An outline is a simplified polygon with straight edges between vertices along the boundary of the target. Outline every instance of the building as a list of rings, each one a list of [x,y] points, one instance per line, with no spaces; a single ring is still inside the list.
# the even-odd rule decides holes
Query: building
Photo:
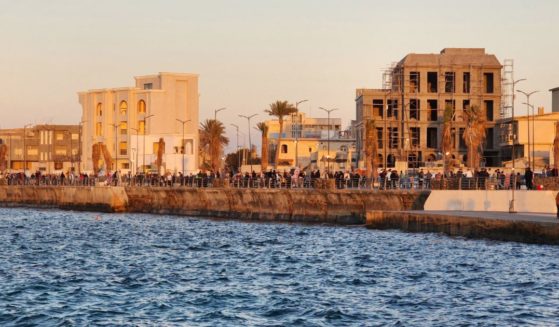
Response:
[[[486,126],[487,136],[483,154],[487,165],[496,165],[500,162],[495,124],[504,114],[502,108],[501,74],[502,66],[495,56],[485,53],[485,49],[477,48],[445,48],[438,54],[409,54],[385,72],[383,76],[383,89],[356,89],[356,150],[359,155],[360,167],[364,167],[365,122],[372,119],[377,130],[379,153],[378,161],[381,167],[395,167],[398,162],[410,168],[431,164],[443,159],[441,147],[445,108],[450,106],[453,110],[451,126],[453,150],[450,156],[458,162],[466,162],[466,146],[462,137],[465,127],[462,115],[464,108],[475,105],[481,107],[485,113],[487,121]]]
[[[35,125],[22,128],[0,130],[0,147],[5,150],[0,152],[0,171],[24,172],[24,166],[28,172],[33,173],[37,171],[47,174],[73,171],[77,172],[79,165],[80,140],[79,125]]]
[[[559,112],[559,87],[557,87],[549,90],[552,94],[552,112]]]
[[[303,112],[299,112],[288,117],[284,118],[284,126],[281,141],[279,148],[279,160],[280,166],[307,168],[316,168],[325,169],[330,161],[330,169],[350,168],[345,164],[348,158],[341,153],[346,153],[355,147],[355,138],[341,130],[341,118],[315,118],[307,117]],[[269,155],[269,162],[273,163],[277,147],[277,139],[279,132],[279,120],[269,120],[265,122],[268,127]],[[341,165],[335,163],[339,161]]]
[[[499,144],[501,148],[501,155],[504,165],[508,167],[512,167],[512,156],[513,138],[512,127],[513,125],[517,135],[514,145],[515,159],[515,167],[520,168],[524,168],[530,165],[537,169],[543,168],[547,165],[553,166],[553,143],[555,136],[556,125],[559,121],[559,112],[545,113],[543,107],[540,107],[535,115],[523,116],[515,116],[514,120],[514,124],[511,125],[511,117],[503,119],[499,122]]]
[[[112,171],[116,167],[123,172],[155,171],[157,166],[156,161],[159,152],[162,156],[160,172],[195,172],[198,167],[198,127],[199,123],[198,84],[198,74],[160,73],[155,75],[135,76],[135,86],[129,87],[90,90],[79,94],[79,101],[82,107],[82,169],[92,172],[96,166],[99,170]]]

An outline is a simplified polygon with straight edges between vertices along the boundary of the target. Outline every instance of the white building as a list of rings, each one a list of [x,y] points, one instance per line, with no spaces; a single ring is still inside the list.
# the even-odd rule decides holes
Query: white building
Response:
[[[196,171],[198,167],[198,127],[199,123],[198,84],[198,74],[160,73],[156,75],[140,76],[135,77],[136,85],[132,87],[97,89],[78,93],[79,101],[82,106],[82,170],[93,173],[93,148],[95,144],[105,146],[114,164],[108,167],[110,160],[104,161],[105,156],[101,155],[97,166],[102,170],[114,170],[115,165],[124,173],[155,169],[160,138],[165,142],[161,167],[161,171],[178,172],[183,170],[187,173]]]

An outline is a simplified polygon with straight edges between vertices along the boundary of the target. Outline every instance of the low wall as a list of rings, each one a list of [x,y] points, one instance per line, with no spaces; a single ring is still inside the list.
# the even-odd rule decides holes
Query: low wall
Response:
[[[366,218],[366,224],[367,228],[376,229],[397,229],[409,232],[419,232],[442,233],[451,236],[458,236],[477,239],[488,239],[502,241],[509,241],[538,244],[544,244],[559,245],[559,224],[551,223],[533,222],[464,217],[449,215],[432,214],[417,212],[388,212],[372,211],[367,213]]]
[[[0,186],[0,206],[25,206],[111,212],[129,212],[182,215],[254,220],[345,224],[364,224],[366,212],[372,210],[421,210],[430,192],[398,191],[376,192],[372,191],[295,189],[255,189],[209,188],[109,187],[66,187]]]
[[[509,190],[497,191],[499,190],[443,190],[441,191],[433,190],[430,195],[425,204],[425,210],[441,210],[446,211],[450,210],[467,211],[487,211],[508,212],[511,198],[513,193]],[[556,213],[555,197],[558,191],[537,191],[515,190],[515,211],[520,212],[545,213]]]

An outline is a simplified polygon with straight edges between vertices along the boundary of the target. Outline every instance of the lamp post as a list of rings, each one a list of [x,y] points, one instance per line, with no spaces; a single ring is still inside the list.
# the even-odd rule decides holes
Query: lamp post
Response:
[[[531,104],[527,103],[523,103],[532,109],[532,120],[531,137],[532,141],[531,154],[531,158],[532,170],[535,170],[535,137],[534,133],[535,129],[535,107]],[[529,123],[529,118],[528,121]]]
[[[32,124],[25,124],[23,130],[23,153],[24,165],[23,169],[24,175],[24,181],[26,178],[27,162],[27,158],[26,153],[27,155],[26,146],[26,128],[32,126]]]
[[[149,114],[151,115],[144,116],[143,123],[144,121],[143,128],[143,167],[143,172],[145,175],[145,170],[146,166],[145,161],[146,156],[145,151],[146,153],[145,142],[145,138],[147,126],[146,125],[146,120],[154,116],[153,114]]]
[[[236,153],[238,160],[238,168],[240,171],[241,163],[241,158],[239,155],[239,126],[235,124],[229,124],[234,127],[235,127],[236,131]]]
[[[78,169],[78,174],[81,174],[82,156],[82,150],[83,148],[82,143],[83,125],[85,123],[89,121],[85,120],[81,120],[79,124],[79,143],[78,154],[79,158]]]
[[[295,105],[296,112],[295,114],[297,118],[296,117],[295,132],[295,166],[298,167],[298,141],[300,130],[300,125],[298,109],[298,105],[300,104],[308,101],[308,99],[304,99],[306,100],[301,100],[296,102]]]
[[[527,110],[528,134],[528,158],[529,168],[531,164],[530,144],[530,131],[529,114],[529,110],[530,96],[535,93],[539,92],[540,91],[525,92],[521,90],[518,90],[516,91],[525,95],[527,99],[527,101],[525,102],[527,106]]]
[[[182,174],[184,178],[185,171],[184,167],[185,153],[185,123],[192,121],[190,120],[192,119],[185,120],[181,120],[177,118],[176,120],[182,124],[182,138],[181,142],[182,146]]]
[[[330,127],[330,113],[336,110],[338,110],[338,108],[326,109],[322,107],[320,107],[318,108],[328,113],[328,129],[327,148],[328,168],[328,172],[330,169]]]
[[[515,191],[516,185],[515,162],[515,145],[517,136],[516,134],[514,117],[515,115],[515,88],[516,84],[527,79],[522,78],[517,80],[513,81],[512,86],[512,91],[513,95],[511,111],[512,112],[511,121],[511,128],[513,136],[513,140],[511,149],[512,171],[510,181],[509,183],[512,183],[512,199],[509,206],[509,213],[516,213],[515,206]]]
[[[259,114],[252,114],[254,115],[247,116],[243,115],[239,115],[239,117],[248,119],[247,120],[248,125],[249,141],[249,156],[248,160],[250,161],[251,174],[253,169],[252,162],[251,157],[250,159],[252,148],[251,138],[250,123],[250,119],[258,115]]]
[[[215,109],[214,112],[214,120],[218,121],[217,120],[217,113],[221,111],[226,109],[226,107],[222,107],[224,108]]]
[[[138,172],[138,162],[139,144],[139,129],[135,128],[132,128],[130,129],[136,132],[136,144],[135,161],[135,174],[139,173]]]
[[[111,127],[112,125],[115,129],[115,167],[114,172],[117,172],[118,170],[118,126],[120,125],[116,124],[110,124]]]

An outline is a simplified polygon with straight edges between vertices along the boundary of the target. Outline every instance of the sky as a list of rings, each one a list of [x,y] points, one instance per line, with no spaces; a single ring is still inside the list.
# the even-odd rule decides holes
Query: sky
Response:
[[[381,88],[383,70],[409,53],[437,53],[445,47],[481,47],[501,60],[514,59],[515,78],[528,78],[516,86],[524,91],[540,90],[530,101],[551,111],[551,88],[559,87],[559,0],[464,1],[438,0],[411,1],[407,0],[376,1],[372,0],[223,0],[189,1],[98,0],[92,1],[68,0],[0,0],[0,128],[20,127],[28,123],[77,124],[82,116],[77,93],[88,89],[133,86],[134,76],[165,72],[186,72],[199,74],[200,120],[212,117],[214,109],[228,107],[217,115],[226,125],[229,138],[235,140],[233,123],[241,126],[241,144],[248,125],[238,114],[258,114],[253,123],[270,118],[264,111],[275,100],[297,101],[308,99],[299,109],[312,116],[327,117],[318,107],[339,108],[333,116],[341,117],[346,127],[355,116],[355,88]],[[517,114],[526,113],[521,103],[526,99],[518,97],[516,102]]]

